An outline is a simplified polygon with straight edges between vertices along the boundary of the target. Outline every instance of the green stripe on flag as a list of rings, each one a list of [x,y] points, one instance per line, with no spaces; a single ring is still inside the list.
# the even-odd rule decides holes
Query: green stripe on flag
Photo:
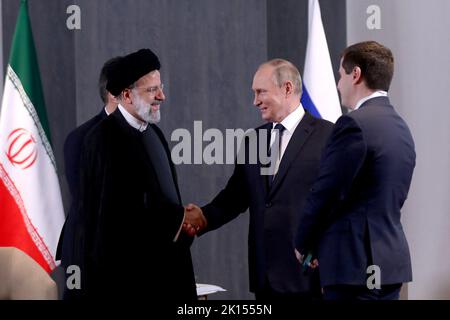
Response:
[[[37,58],[32,32],[29,17],[27,0],[21,0],[21,2],[15,31],[12,44],[9,63],[11,67],[15,72],[20,80],[24,89],[32,103],[37,113],[40,122],[49,142],[51,143],[51,139],[47,116],[44,99]]]

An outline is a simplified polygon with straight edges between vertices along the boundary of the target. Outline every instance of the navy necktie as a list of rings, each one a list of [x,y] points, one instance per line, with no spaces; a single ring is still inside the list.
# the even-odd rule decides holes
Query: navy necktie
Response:
[[[282,143],[281,145],[282,139],[282,135],[284,131],[286,128],[280,123],[279,123],[275,125],[274,129],[276,130],[275,133],[275,140],[273,144],[277,143],[277,147],[274,151],[278,153],[273,155],[273,159],[275,159],[275,161],[280,160],[281,151]],[[268,175],[268,179],[269,187],[270,188],[275,177],[275,174],[271,175]],[[269,156],[272,156],[272,145],[269,150]]]

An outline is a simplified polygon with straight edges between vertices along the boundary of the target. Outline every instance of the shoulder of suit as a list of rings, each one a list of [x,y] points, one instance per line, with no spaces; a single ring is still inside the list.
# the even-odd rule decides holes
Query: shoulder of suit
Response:
[[[335,125],[333,123],[329,121],[324,119],[318,118],[311,116],[314,120],[313,121],[317,124],[323,127],[330,128],[331,128]]]
[[[150,126],[159,134],[163,134],[162,130],[155,124],[147,124]]]
[[[163,143],[164,144],[168,147],[168,143],[166,139],[162,130],[155,124],[150,124],[148,125],[152,127]]]
[[[360,113],[356,112],[360,109],[350,112],[350,113],[343,115],[337,120],[334,126],[335,130],[339,130],[343,128],[348,128],[352,127],[361,129],[362,128],[362,124],[364,121],[364,116],[362,117],[361,118]]]
[[[94,128],[104,117],[100,113],[95,116],[74,129],[67,135],[64,145],[68,147],[70,147],[75,144],[80,143],[82,142],[84,138],[90,130]],[[104,112],[103,109],[102,112]]]
[[[302,121],[306,121],[314,130],[316,129],[328,131],[331,131],[334,125],[333,123],[327,120],[315,117],[309,113],[310,112],[305,111],[305,114],[302,120]]]
[[[106,117],[106,116],[107,115],[103,116],[104,111],[102,109],[102,113],[100,113],[88,120],[70,132],[69,135],[74,135],[81,134],[85,131],[90,129],[90,128],[94,126]]]
[[[86,133],[85,141],[86,140],[103,140],[109,137],[111,137],[116,130],[118,126],[117,121],[113,116],[109,116],[104,118],[103,118],[96,122],[92,123],[92,125]]]
[[[383,109],[387,109],[382,107],[387,105],[377,105],[372,103],[367,105],[366,105],[356,110],[352,111],[344,116],[354,120],[355,122],[360,123],[372,118],[374,115],[380,112],[384,112]]]

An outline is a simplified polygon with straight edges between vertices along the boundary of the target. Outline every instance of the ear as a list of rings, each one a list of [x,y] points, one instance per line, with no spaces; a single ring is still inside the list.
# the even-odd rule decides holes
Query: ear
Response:
[[[355,66],[352,71],[352,79],[353,84],[357,84],[361,83],[363,79],[362,78],[361,70],[359,66]]]
[[[294,90],[294,87],[291,81],[286,81],[284,85],[285,87],[285,91],[286,97],[293,94]]]
[[[110,93],[108,92],[107,96],[108,98],[108,102],[112,102],[118,104],[118,100]]]
[[[122,93],[122,95],[124,102],[128,104],[132,104],[131,89],[126,88]]]

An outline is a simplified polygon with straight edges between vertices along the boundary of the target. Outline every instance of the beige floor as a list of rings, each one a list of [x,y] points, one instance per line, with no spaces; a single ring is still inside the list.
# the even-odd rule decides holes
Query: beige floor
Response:
[[[44,270],[31,258],[19,249],[8,247],[0,247],[0,299],[21,300],[52,300],[57,299],[57,288],[56,284]]]

